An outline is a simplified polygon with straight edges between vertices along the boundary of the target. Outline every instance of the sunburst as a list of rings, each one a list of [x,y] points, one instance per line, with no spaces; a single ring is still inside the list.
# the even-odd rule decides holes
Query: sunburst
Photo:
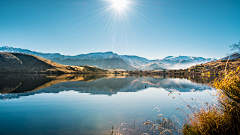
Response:
[[[127,8],[128,4],[129,4],[131,3],[127,0],[111,0],[112,4],[112,7],[118,10],[125,10],[123,9]]]
[[[113,44],[112,47],[113,49],[114,44],[118,44],[119,41],[123,42],[127,45],[132,44],[136,44],[132,42],[138,41],[137,36],[134,29],[135,25],[133,23],[137,22],[138,23],[144,22],[142,18],[143,17],[145,17],[139,12],[141,9],[142,4],[138,2],[140,1],[132,0],[99,0],[102,1],[102,7],[90,13],[91,14],[95,14],[90,18],[93,18],[89,21],[88,25],[90,25],[94,22],[103,22],[106,24],[101,28],[103,29],[101,33],[99,33],[102,40],[103,38],[101,37],[107,37],[111,38],[111,44]],[[121,36],[121,39],[118,38]]]

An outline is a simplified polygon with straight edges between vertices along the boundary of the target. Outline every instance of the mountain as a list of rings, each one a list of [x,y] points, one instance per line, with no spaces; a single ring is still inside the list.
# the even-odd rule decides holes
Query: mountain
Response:
[[[165,58],[155,62],[158,63],[158,62],[165,65],[171,69],[183,69],[188,68],[194,65],[205,63],[213,61],[215,61],[218,59],[210,58],[197,57],[185,56],[167,56],[169,57],[165,57]]]
[[[103,72],[103,73],[107,71],[95,67],[87,66],[68,66],[59,64],[47,59],[42,58],[34,55],[29,54],[15,53],[8,53],[4,52],[6,53],[0,53],[0,73],[38,73],[57,74],[62,74],[69,73],[73,74],[84,73],[89,73],[96,72],[98,73]]]
[[[56,59],[51,59],[54,61],[60,64],[69,65],[86,65],[93,66],[104,69],[124,69],[131,70],[135,70],[137,69],[131,66],[121,59],[117,58],[112,58],[96,59],[64,59],[54,58]]]
[[[133,70],[138,69],[143,70],[164,69],[172,69],[187,68],[197,64],[205,63],[207,62],[214,61],[217,59],[211,58],[196,57],[186,56],[169,56],[162,59],[150,60],[147,59],[142,57],[130,55],[119,55],[115,53],[111,52],[100,52],[85,54],[75,55],[77,56],[62,55],[58,53],[45,53],[37,52],[25,49],[9,47],[7,46],[2,46],[4,47],[0,47],[0,52],[4,52],[21,53],[30,54],[45,58],[62,64],[75,65],[89,65],[94,66],[105,69],[120,69]]]

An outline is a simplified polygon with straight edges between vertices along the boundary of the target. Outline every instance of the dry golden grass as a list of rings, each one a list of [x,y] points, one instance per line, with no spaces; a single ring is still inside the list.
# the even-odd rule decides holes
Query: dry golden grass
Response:
[[[13,53],[0,53],[0,64],[2,65],[0,68],[0,73],[32,73],[51,74],[81,74],[100,73],[107,73],[107,71],[91,66],[74,66],[62,65],[47,59],[43,58],[33,55],[29,54]]]
[[[225,71],[225,74],[214,81],[214,85],[218,90],[217,95],[218,93],[218,98],[219,104],[217,105],[208,105],[207,108],[203,109],[204,108],[194,110],[192,114],[190,116],[188,120],[188,123],[184,125],[183,130],[183,134],[188,135],[231,135],[239,135],[240,133],[240,79],[239,75],[240,75],[239,69],[240,67],[239,67],[234,71]]]

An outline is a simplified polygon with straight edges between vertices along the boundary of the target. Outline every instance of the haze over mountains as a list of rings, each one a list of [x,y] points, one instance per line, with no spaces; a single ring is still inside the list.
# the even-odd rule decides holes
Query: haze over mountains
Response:
[[[111,52],[100,52],[85,54],[80,54],[75,56],[63,55],[62,55],[58,53],[45,53],[37,52],[26,49],[16,48],[5,46],[1,47],[0,48],[0,52],[4,52],[21,53],[36,55],[37,56],[51,60],[60,64],[69,65],[86,65],[93,66],[104,69],[116,69],[137,70],[135,69],[144,70],[148,70],[169,69],[180,69],[187,68],[194,65],[208,62],[213,61],[217,59],[211,58],[196,57],[186,56],[168,56],[162,59],[150,60],[147,59],[142,57],[131,55],[119,55],[115,53]]]

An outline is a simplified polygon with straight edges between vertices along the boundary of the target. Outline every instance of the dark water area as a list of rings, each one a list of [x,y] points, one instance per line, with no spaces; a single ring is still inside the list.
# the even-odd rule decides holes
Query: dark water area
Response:
[[[6,75],[0,75],[0,120],[1,124],[0,129],[0,134],[58,134],[97,135],[112,134],[114,131],[123,134],[139,134],[144,133],[153,134],[142,124],[148,120],[155,120],[159,114],[163,114],[164,117],[169,118],[175,116],[183,122],[185,117],[181,112],[174,110],[180,108],[184,109],[186,106],[182,99],[187,103],[192,104],[190,100],[192,97],[200,101],[209,102],[212,100],[211,94],[216,93],[215,89],[203,83],[211,82],[213,78],[191,77],[186,78],[174,76],[170,77],[164,76],[142,76],[88,75],[61,75],[57,76],[41,75]]]

